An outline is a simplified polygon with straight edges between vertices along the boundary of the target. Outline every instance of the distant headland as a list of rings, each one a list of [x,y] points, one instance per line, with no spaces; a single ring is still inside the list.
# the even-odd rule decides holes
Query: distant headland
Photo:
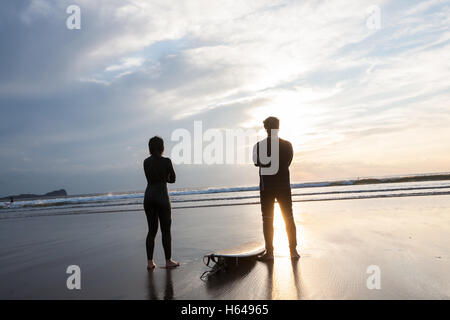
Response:
[[[56,197],[62,197],[67,196],[67,194],[66,190],[62,189],[58,190],[52,191],[42,195],[32,194],[27,194],[11,195],[6,197],[0,198],[1,201],[11,201],[11,197],[14,200],[35,199],[43,198]]]

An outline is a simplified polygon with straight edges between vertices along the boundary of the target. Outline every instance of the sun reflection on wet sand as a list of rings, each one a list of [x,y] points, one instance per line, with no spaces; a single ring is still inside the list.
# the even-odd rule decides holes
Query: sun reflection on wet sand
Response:
[[[284,221],[281,212],[279,205],[275,203],[274,214],[274,252],[275,258],[273,261],[267,262],[268,280],[268,299],[300,299],[299,280],[297,265],[298,261],[290,259],[289,244]]]
[[[288,257],[290,252],[289,249],[289,244],[285,226],[284,220],[282,216],[280,208],[277,202],[274,207],[274,236],[273,240],[274,248],[274,255],[277,256]]]

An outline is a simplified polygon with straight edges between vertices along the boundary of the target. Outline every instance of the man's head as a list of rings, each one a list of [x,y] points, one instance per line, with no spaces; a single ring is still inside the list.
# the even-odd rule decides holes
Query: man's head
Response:
[[[279,130],[279,122],[280,122],[278,118],[271,116],[270,116],[263,121],[264,127],[268,134],[269,135],[271,135],[272,130]]]

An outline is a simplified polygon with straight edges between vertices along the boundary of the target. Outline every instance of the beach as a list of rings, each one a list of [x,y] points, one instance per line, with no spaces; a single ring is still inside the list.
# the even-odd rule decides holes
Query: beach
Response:
[[[293,204],[301,258],[296,262],[289,258],[283,222],[277,209],[275,223],[275,258],[273,263],[254,262],[205,281],[200,280],[200,275],[207,269],[201,260],[204,254],[250,242],[263,241],[260,209],[258,204],[230,206],[183,208],[173,210],[172,238],[174,258],[181,262],[181,267],[174,270],[160,268],[165,263],[159,233],[155,250],[156,271],[146,271],[145,241],[147,226],[143,210],[81,214],[20,217],[0,220],[0,299],[450,299],[450,232],[450,197],[446,195],[389,198],[299,202]],[[65,284],[69,275],[65,272],[69,265],[78,265],[81,270],[81,290],[69,290]],[[369,290],[367,283],[369,266],[379,266],[381,288]]]

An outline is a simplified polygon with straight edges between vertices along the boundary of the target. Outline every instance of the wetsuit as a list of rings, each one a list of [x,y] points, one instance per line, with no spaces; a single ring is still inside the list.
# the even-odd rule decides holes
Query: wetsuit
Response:
[[[279,168],[277,173],[273,175],[263,175],[261,172],[261,167],[267,167],[271,164],[265,165],[260,162],[259,157],[256,158],[255,165],[260,167],[259,173],[260,179],[260,198],[263,223],[263,231],[265,240],[266,250],[273,253],[273,238],[274,230],[273,226],[274,208],[275,198],[278,202],[286,225],[286,229],[289,241],[289,247],[293,250],[297,246],[295,221],[293,217],[289,167],[293,157],[293,150],[291,142],[279,138]],[[268,156],[271,156],[271,146],[270,141],[266,143]],[[259,155],[260,141],[255,146],[255,151]]]
[[[147,186],[144,198],[144,207],[149,228],[146,240],[147,259],[152,261],[154,248],[155,239],[158,228],[158,220],[160,224],[162,235],[162,242],[166,259],[171,259],[171,206],[167,187],[167,183],[174,183],[176,178],[172,163],[169,158],[152,156],[144,160],[144,169],[147,182]]]

